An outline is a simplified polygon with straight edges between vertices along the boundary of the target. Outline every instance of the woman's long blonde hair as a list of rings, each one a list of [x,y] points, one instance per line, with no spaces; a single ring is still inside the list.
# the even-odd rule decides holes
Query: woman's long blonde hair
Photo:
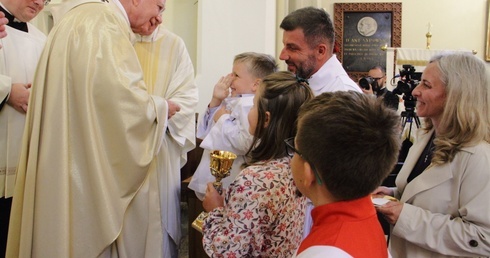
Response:
[[[444,109],[439,127],[437,136],[434,142],[436,148],[433,157],[432,162],[436,164],[443,164],[452,161],[457,152],[461,150],[462,147],[474,145],[482,141],[490,142],[490,113],[489,109],[490,99],[490,95],[489,74],[483,61],[468,53],[449,53],[435,56],[431,59],[430,63],[435,63],[441,74],[440,80],[445,84],[446,100],[444,105]],[[433,126],[430,119],[426,119],[426,129],[431,130]]]

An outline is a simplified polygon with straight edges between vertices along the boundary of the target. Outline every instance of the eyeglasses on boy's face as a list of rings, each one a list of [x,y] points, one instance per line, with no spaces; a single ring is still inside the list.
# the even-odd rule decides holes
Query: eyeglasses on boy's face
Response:
[[[296,149],[295,146],[295,137],[291,137],[284,140],[286,148],[286,152],[288,156],[292,158],[296,152],[301,158],[302,158],[310,164],[310,166],[314,172],[318,184],[321,185],[322,183],[321,177],[319,175],[313,164],[306,159],[301,153],[301,152]]]
[[[296,153],[301,156],[302,155],[295,147],[295,142],[294,144],[295,139],[296,138],[292,137],[284,140],[284,141],[286,145],[286,152],[290,158],[294,156],[294,153]]]

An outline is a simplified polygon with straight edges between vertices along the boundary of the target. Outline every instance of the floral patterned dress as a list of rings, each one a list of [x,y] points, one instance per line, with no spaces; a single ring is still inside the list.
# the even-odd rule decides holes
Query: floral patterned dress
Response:
[[[305,214],[306,198],[296,196],[297,189],[293,181],[290,165],[290,157],[282,158],[255,164],[242,170],[226,191],[225,198],[225,207],[219,207],[210,212],[208,217],[204,222],[203,231],[204,235],[203,242],[206,253],[212,257],[292,257],[301,241]]]

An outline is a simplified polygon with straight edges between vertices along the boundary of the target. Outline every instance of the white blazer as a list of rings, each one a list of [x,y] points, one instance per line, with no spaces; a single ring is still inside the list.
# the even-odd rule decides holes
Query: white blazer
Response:
[[[393,257],[448,257],[452,256],[467,257],[490,256],[490,144],[486,142],[480,142],[475,146],[462,148],[455,156],[453,161],[442,165],[430,165],[424,172],[407,184],[407,179],[433,132],[427,132],[419,130],[418,141],[411,148],[404,164],[396,179],[396,185],[395,196],[405,203],[397,222],[393,228],[390,241],[390,251]]]

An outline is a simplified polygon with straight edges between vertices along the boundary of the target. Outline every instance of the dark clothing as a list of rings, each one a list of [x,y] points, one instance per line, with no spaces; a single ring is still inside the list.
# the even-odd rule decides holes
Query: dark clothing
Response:
[[[377,97],[383,97],[385,105],[395,110],[398,110],[399,102],[400,101],[398,96],[390,91],[386,89],[386,87],[382,89],[381,89],[376,93]]]
[[[435,136],[435,134],[433,134],[430,139],[423,151],[412,171],[407,179],[407,183],[411,182],[412,180],[418,176],[428,167],[431,162],[435,145],[434,147],[433,143]]]
[[[0,197],[0,258],[5,257],[6,250],[7,236],[9,224],[9,219],[11,210],[12,198],[6,198],[2,197],[1,199]]]
[[[25,31],[23,32],[28,32],[28,27],[26,22],[22,22],[16,19],[15,18],[15,17],[6,10],[0,6],[0,11],[1,11],[5,14],[5,18],[7,18],[9,22],[8,22],[7,26],[9,26],[18,30]]]

